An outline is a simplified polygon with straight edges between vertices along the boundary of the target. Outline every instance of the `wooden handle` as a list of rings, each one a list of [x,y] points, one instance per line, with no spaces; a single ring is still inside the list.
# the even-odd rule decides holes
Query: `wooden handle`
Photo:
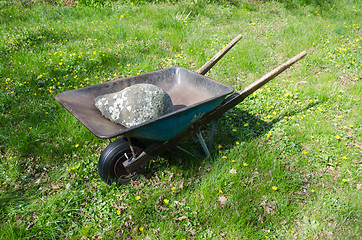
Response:
[[[239,35],[235,38],[227,45],[221,50],[212,58],[206,63],[198,70],[196,72],[200,74],[205,75],[220,59],[236,44],[242,37],[241,33],[240,35]]]
[[[274,78],[282,72],[291,66],[302,58],[307,54],[306,51],[303,51],[286,62],[274,69],[257,80],[240,91],[236,92],[240,95],[245,96],[244,98],[245,98],[261,87],[268,82]]]
[[[306,51],[304,51],[300,53],[274,69],[260,78],[254,82],[250,84],[243,89],[231,95],[223,101],[223,103],[216,109],[211,114],[219,115],[222,114],[241,102],[242,101],[251,94],[284,71],[302,58],[307,54]]]

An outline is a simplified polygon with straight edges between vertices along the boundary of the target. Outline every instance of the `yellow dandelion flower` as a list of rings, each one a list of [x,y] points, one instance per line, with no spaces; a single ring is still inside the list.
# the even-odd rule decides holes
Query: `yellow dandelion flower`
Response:
[[[345,183],[349,181],[347,179],[343,179],[341,180]]]
[[[245,166],[248,166],[248,163],[244,162],[243,165],[243,166],[247,167]]]
[[[171,189],[172,191],[176,190],[176,187],[172,187]]]
[[[342,138],[338,135],[336,135],[335,137],[336,139],[340,139]]]
[[[117,210],[117,215],[120,215],[121,213],[121,211],[119,210]]]
[[[348,158],[345,156],[343,156],[342,159],[346,160]]]
[[[226,156],[222,156],[223,159],[227,159],[227,157]]]
[[[237,140],[236,143],[238,146],[240,144]]]
[[[223,193],[224,192],[220,189],[219,188],[219,193]]]
[[[140,231],[142,232],[144,229],[143,227],[140,227],[139,230]]]
[[[311,192],[314,193],[316,191],[312,189]]]
[[[273,185],[272,190],[276,191],[277,189],[278,191],[278,187],[274,186]]]
[[[231,160],[232,163],[235,163],[235,160]]]
[[[234,128],[232,131],[235,132],[238,130]]]
[[[164,203],[168,204],[169,202],[169,200],[168,199],[164,199]]]
[[[79,144],[77,144],[76,143],[75,148],[78,148],[79,146]]]
[[[140,196],[136,196],[135,199],[137,201],[141,199],[141,197]]]
[[[249,126],[249,124],[247,123],[245,123],[244,126],[245,127]]]

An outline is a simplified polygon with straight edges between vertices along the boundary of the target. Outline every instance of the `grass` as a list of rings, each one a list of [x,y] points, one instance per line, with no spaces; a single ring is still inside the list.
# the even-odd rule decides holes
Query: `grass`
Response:
[[[361,239],[361,104],[361,1],[173,1],[70,1],[61,2],[49,1],[0,1],[0,160],[0,239],[91,239],[95,238],[116,239],[319,239]],[[240,89],[299,52],[306,50],[309,55],[224,115],[217,123],[217,130],[212,151],[213,162],[203,159],[194,159],[175,149],[153,160],[138,180],[126,186],[108,186],[99,179],[96,161],[108,142],[96,138],[54,100],[55,95],[63,91],[174,66],[196,70],[240,32],[244,37],[207,75]],[[190,137],[180,145],[197,155],[202,152],[195,137]]]

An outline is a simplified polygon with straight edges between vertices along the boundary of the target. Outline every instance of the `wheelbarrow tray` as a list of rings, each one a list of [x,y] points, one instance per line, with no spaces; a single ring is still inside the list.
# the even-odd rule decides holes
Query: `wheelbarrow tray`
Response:
[[[184,130],[199,120],[207,113],[216,108],[224,100],[226,96],[234,91],[233,87],[227,85],[200,74],[181,67],[174,67],[111,81],[86,87],[63,92],[56,96],[56,100],[59,102],[90,131],[97,137],[107,139],[116,137],[122,135],[128,137],[134,137],[159,141],[166,141],[171,139]],[[97,108],[94,101],[96,97],[102,95],[120,91],[131,85],[145,83],[156,85],[169,94],[174,106],[174,111],[160,117],[129,128],[115,123],[105,118]]]

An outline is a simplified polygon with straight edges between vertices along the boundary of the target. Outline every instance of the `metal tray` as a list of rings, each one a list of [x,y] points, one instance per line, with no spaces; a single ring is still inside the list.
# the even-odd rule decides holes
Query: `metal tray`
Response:
[[[155,140],[160,141],[166,141],[172,138],[185,129],[193,124],[215,108],[224,100],[226,96],[234,91],[232,87],[205,76],[181,67],[170,68],[138,75],[72,90],[60,93],[56,96],[56,100],[59,102],[90,131],[97,137],[107,139],[116,137],[121,135],[131,137],[135,137]],[[172,101],[175,109],[173,112],[152,120],[130,128],[117,124],[103,117],[101,113],[95,106],[94,101],[97,96],[120,91],[125,88],[138,83],[147,83],[155,85],[161,88],[170,95]]]

